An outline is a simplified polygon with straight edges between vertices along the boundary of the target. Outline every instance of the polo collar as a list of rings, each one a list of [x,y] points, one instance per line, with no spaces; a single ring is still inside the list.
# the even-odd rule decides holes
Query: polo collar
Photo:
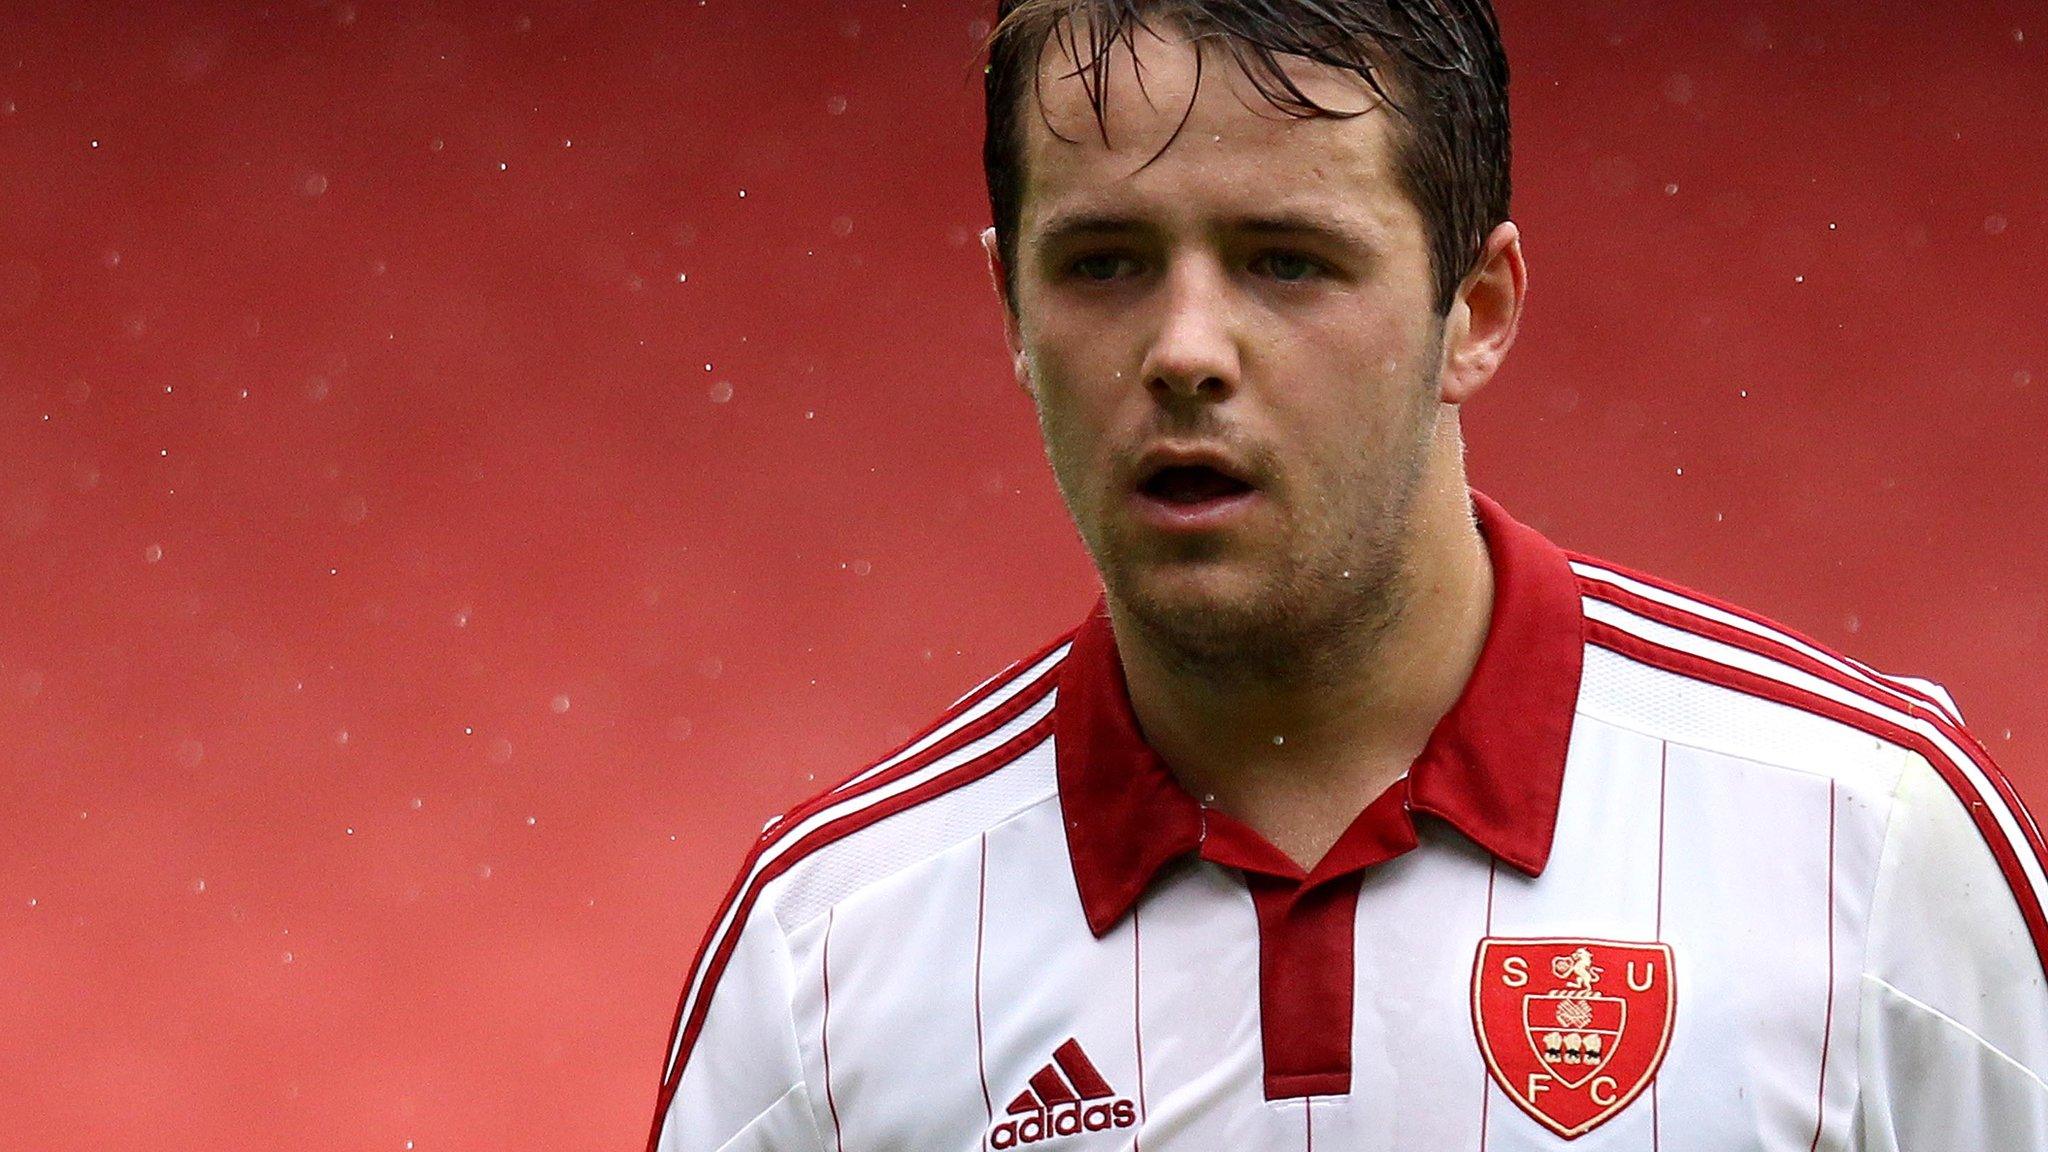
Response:
[[[1099,937],[1123,917],[1166,865],[1190,852],[1251,871],[1292,874],[1304,887],[1369,866],[1415,846],[1412,810],[1439,817],[1491,854],[1532,876],[1541,873],[1550,854],[1580,681],[1584,621],[1575,578],[1561,550],[1475,489],[1469,493],[1493,569],[1494,599],[1486,639],[1468,683],[1435,728],[1404,779],[1362,812],[1310,875],[1303,877],[1277,849],[1223,813],[1209,811],[1180,785],[1138,730],[1104,600],[1078,629],[1062,668],[1053,716],[1058,790],[1076,882],[1090,926]]]

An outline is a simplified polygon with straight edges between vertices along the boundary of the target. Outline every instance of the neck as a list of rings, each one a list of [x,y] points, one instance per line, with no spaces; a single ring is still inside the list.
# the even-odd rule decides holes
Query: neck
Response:
[[[1305,868],[1313,865],[1366,805],[1404,774],[1468,681],[1489,628],[1494,578],[1485,544],[1472,520],[1462,466],[1431,470],[1412,506],[1406,554],[1386,597],[1386,618],[1366,621],[1295,662],[1301,675],[1217,679],[1176,663],[1111,604],[1111,617],[1135,715],[1148,742],[1192,795],[1249,823]]]

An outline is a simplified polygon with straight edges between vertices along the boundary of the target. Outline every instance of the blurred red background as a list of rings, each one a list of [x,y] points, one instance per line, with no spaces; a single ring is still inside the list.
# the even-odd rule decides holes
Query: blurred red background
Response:
[[[881,753],[969,687],[1079,619],[1095,588],[1006,367],[981,255],[979,3],[287,3],[7,5],[0,24],[0,1130],[14,1149],[634,1149],[645,1136],[683,966],[762,819]],[[1503,2],[1517,129],[1517,210],[1532,268],[1532,305],[1514,358],[1466,418],[1474,483],[1559,542],[1732,598],[1891,671],[1939,679],[2038,808],[2048,796],[2042,708],[2048,348],[2041,270],[2048,255],[2048,20],[2039,4]]]

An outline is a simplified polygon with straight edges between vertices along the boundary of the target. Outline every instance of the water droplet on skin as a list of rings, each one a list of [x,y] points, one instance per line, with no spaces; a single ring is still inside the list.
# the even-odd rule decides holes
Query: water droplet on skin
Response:
[[[1215,794],[1209,793],[1204,795],[1202,803],[1207,804],[1213,804],[1216,799]]]

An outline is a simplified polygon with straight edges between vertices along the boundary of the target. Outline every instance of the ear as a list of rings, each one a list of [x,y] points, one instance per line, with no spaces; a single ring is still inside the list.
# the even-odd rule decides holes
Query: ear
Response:
[[[1018,314],[1005,277],[1005,270],[995,229],[991,226],[980,235],[987,258],[992,284],[1002,311],[1005,342],[1011,355],[1016,382],[1028,395],[1032,393],[1028,359],[1024,351]]]
[[[1441,397],[1444,404],[1464,404],[1494,376],[1514,342],[1527,289],[1527,275],[1517,227],[1506,220],[1495,227],[1488,238],[1479,264],[1461,284],[1445,324],[1444,369],[1441,376]]]

